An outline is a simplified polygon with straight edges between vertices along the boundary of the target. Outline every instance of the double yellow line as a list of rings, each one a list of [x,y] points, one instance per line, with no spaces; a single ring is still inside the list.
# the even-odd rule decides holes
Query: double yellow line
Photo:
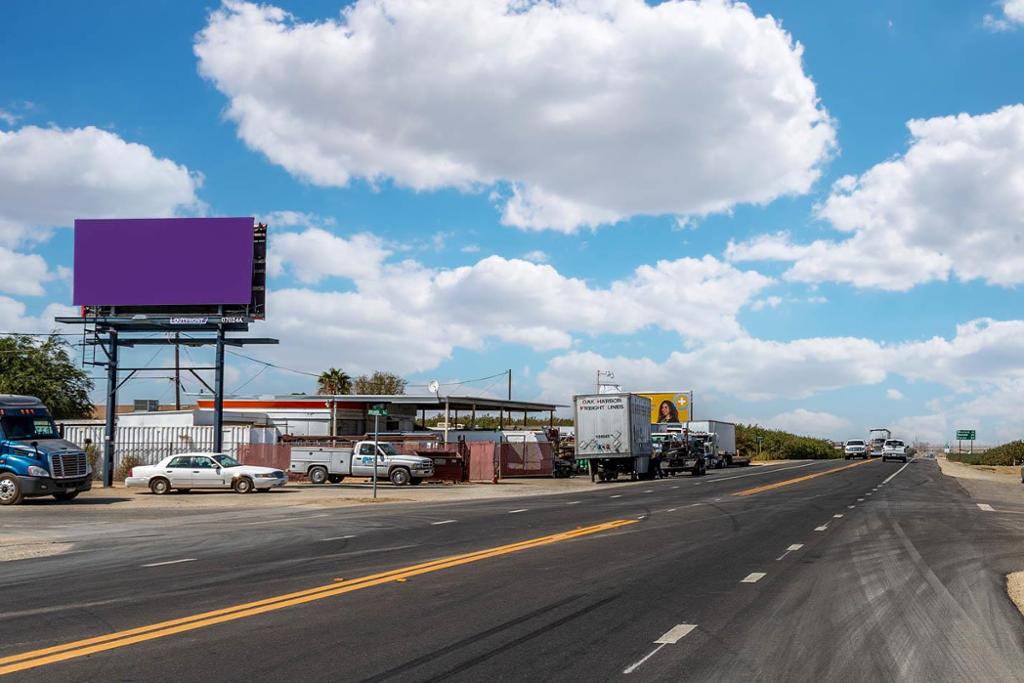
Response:
[[[840,472],[855,467],[874,462],[876,460],[869,459],[861,462],[848,465],[824,471],[793,478],[769,484],[759,486],[739,491],[733,494],[736,496],[748,496],[814,479],[820,477]]]
[[[452,556],[420,564],[349,580],[345,580],[279,596],[130,629],[0,658],[0,676],[127,646],[311,602],[392,582],[401,582],[412,577],[598,533],[637,523],[637,520],[614,520],[604,523],[465,554]]]

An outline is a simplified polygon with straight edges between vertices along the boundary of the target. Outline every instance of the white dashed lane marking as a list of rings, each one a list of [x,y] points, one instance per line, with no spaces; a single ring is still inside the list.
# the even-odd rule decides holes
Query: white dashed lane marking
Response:
[[[146,568],[163,566],[183,563],[192,562],[197,560],[197,558],[185,558],[183,559],[144,564],[140,566]]]
[[[689,624],[678,624],[653,642],[659,646],[630,666],[623,670],[623,674],[631,674],[663,648],[667,645],[675,644],[681,639],[694,630],[698,626]]]
[[[978,506],[980,510],[985,511],[993,512],[994,508],[989,504],[985,503],[978,503],[977,506]]]
[[[755,583],[757,582],[766,576],[766,573],[762,572],[753,572],[743,579],[742,578],[741,583]]]

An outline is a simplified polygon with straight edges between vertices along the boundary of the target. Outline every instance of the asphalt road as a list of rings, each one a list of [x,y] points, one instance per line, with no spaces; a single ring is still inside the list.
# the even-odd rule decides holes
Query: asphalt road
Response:
[[[205,510],[168,519],[156,513],[130,519],[97,506],[37,506],[0,510],[3,525],[38,525],[43,533],[82,539],[69,554],[0,564],[0,670],[16,680],[520,680],[653,680],[940,681],[1024,681],[1024,621],[1004,593],[1004,574],[1024,568],[1024,499],[990,503],[940,472],[932,460],[909,463],[799,462],[716,472],[705,478],[678,478],[571,494],[509,501],[281,511]]]

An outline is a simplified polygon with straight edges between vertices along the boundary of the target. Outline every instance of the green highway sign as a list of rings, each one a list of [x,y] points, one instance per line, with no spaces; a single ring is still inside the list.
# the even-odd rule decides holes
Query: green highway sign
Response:
[[[387,405],[385,404],[374,404],[368,411],[368,415],[373,416],[388,416]]]
[[[976,437],[976,430],[956,430],[956,438],[959,440],[969,440],[973,441]]]

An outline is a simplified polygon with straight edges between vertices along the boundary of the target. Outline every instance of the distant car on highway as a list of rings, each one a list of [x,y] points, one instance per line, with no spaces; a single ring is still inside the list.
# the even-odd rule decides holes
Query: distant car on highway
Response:
[[[867,446],[864,441],[855,439],[847,441],[844,446],[844,459],[850,459],[858,457],[866,459],[868,458],[868,453]]]
[[[185,494],[192,489],[230,488],[239,493],[248,493],[254,491],[267,491],[272,488],[284,486],[287,482],[287,476],[281,469],[244,465],[230,456],[220,453],[187,453],[167,457],[155,465],[139,466],[132,468],[131,475],[125,481],[127,487],[148,487],[154,494],[163,495],[174,489]]]
[[[906,449],[906,445],[903,441],[895,439],[889,439],[884,442],[882,450],[882,458],[883,462],[889,460],[900,460],[906,464],[908,458]]]

